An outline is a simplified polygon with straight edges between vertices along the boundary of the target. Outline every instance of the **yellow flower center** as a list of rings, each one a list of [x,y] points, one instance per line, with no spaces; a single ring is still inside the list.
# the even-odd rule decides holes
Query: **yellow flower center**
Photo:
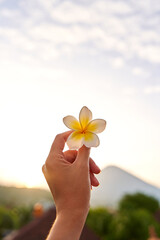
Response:
[[[87,132],[87,128],[85,127],[86,128],[82,128],[80,132],[81,134],[85,134]]]
[[[85,134],[85,132],[87,131],[83,130],[82,129],[81,134]]]

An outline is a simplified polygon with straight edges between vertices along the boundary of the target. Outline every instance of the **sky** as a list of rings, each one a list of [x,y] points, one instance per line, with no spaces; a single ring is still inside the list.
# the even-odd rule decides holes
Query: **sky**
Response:
[[[51,145],[57,133],[69,130],[62,123],[63,116],[72,115],[78,118],[79,112],[83,106],[87,106],[93,113],[93,118],[101,118],[107,120],[107,129],[99,135],[100,141],[100,146],[91,150],[91,156],[102,169],[109,165],[116,165],[153,184],[160,187],[160,179],[159,175],[160,165],[160,27],[160,0],[154,0],[84,0],[73,1],[51,0],[0,0],[0,180],[0,184],[33,187],[47,187],[41,171],[41,168],[47,157]]]

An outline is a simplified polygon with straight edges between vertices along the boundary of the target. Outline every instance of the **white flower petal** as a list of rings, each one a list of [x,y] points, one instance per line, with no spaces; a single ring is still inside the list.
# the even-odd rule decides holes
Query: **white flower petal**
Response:
[[[81,110],[79,116],[79,121],[83,129],[85,128],[92,119],[92,113],[85,105]]]
[[[87,127],[87,131],[95,133],[99,133],[103,132],[105,128],[107,123],[106,122],[105,120],[101,119],[94,119],[96,120],[92,120],[91,123],[90,121]]]
[[[81,125],[80,124],[76,118],[72,116],[67,116],[63,118],[63,121],[65,125],[69,128],[73,130],[80,130],[81,129]]]
[[[70,149],[75,150],[80,148],[81,146],[82,148],[83,142],[84,134],[82,134],[79,132],[76,131],[72,133],[71,134],[68,138],[67,140],[67,144],[69,148]]]
[[[99,146],[100,142],[98,136],[95,134],[90,132],[86,132],[84,135],[83,143],[86,147],[90,148],[91,147],[95,147]]]

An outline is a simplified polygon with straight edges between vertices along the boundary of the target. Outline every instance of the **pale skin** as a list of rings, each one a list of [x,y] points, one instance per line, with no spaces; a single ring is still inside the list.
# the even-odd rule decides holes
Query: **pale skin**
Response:
[[[83,145],[79,151],[71,150],[64,152],[63,151],[65,143],[68,137],[72,133],[70,131],[57,135],[53,143],[50,151],[46,161],[42,168],[44,175],[49,186],[51,192],[53,196],[56,207],[56,219],[46,240],[78,240],[80,236],[82,230],[89,210],[90,193],[92,186],[98,187],[99,183],[94,174],[98,174],[100,171],[100,169],[90,157],[90,149],[84,146]]]

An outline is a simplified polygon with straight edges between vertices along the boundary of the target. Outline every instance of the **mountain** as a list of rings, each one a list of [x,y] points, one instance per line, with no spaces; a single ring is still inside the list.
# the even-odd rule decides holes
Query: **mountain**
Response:
[[[32,205],[38,202],[53,202],[52,197],[49,191],[43,189],[33,188],[23,188],[0,186],[0,205],[14,207],[27,205],[26,206]]]
[[[117,205],[120,199],[126,194],[133,194],[137,192],[139,192],[155,197],[160,203],[160,189],[148,183],[120,168],[115,166],[109,166],[102,170],[102,171],[97,178],[99,179],[100,185],[98,188],[94,188],[92,191],[91,196],[91,207],[103,206],[108,207],[115,208]]]

